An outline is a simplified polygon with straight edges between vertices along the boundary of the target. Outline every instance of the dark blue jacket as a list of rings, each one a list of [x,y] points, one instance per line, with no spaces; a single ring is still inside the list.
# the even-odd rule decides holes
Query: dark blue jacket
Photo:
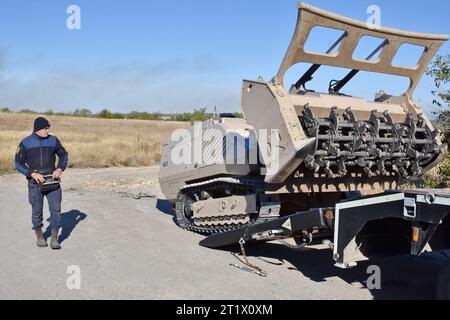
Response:
[[[68,161],[68,154],[67,152],[56,137],[50,135],[45,138],[41,138],[35,132],[21,141],[15,156],[15,163],[16,169],[30,180],[32,172],[41,172],[51,174],[57,167],[65,171]],[[55,168],[56,160],[56,155],[58,155],[58,162]]]

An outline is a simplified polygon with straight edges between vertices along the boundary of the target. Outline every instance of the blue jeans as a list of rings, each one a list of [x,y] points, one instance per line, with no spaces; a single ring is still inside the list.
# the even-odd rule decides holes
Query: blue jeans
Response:
[[[48,204],[50,213],[50,225],[51,229],[59,229],[61,226],[61,209],[62,193],[61,188],[51,191],[45,192],[41,192],[37,183],[32,182],[34,181],[29,181],[28,184],[29,198],[29,202],[32,207],[32,218],[33,230],[37,230],[43,227],[43,204],[44,196],[47,197]]]

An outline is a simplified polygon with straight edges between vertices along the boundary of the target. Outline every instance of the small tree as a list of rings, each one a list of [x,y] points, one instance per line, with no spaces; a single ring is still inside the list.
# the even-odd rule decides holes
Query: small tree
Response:
[[[159,112],[153,112],[155,113],[151,113],[149,117],[149,120],[161,120],[162,114]]]
[[[437,121],[440,127],[443,129],[444,139],[450,146],[450,54],[438,56],[432,63],[427,71],[427,75],[432,76],[434,79],[435,88],[432,92],[435,98],[432,103],[438,108],[434,113],[437,117]],[[446,179],[450,179],[450,157],[449,155],[445,161],[439,166],[438,171],[442,178]]]
[[[206,113],[206,108],[201,108],[199,109],[194,109],[194,113],[192,114],[190,119],[189,119],[191,122],[196,121],[204,121],[208,119],[213,115]]]
[[[112,117],[112,113],[107,109],[105,109],[101,110],[98,114],[97,112],[97,117],[102,118],[106,118],[104,119],[110,118]]]
[[[445,55],[441,55],[436,58],[427,70],[427,75],[432,76],[434,79],[435,88],[432,92],[435,98],[432,103],[438,108],[433,112],[437,117],[437,122],[443,129],[445,141],[450,144],[450,54]]]

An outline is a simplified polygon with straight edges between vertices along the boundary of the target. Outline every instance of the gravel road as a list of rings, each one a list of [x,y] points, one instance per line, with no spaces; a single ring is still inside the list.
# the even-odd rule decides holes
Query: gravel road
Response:
[[[180,229],[174,224],[171,210],[158,188],[158,167],[132,168],[67,170],[63,178],[63,225],[61,237],[63,250],[58,251],[36,247],[34,233],[31,229],[31,213],[27,198],[26,179],[18,174],[0,176],[0,223],[2,230],[0,237],[0,299],[260,299],[412,299],[419,298],[432,299],[434,295],[434,280],[440,267],[448,261],[449,252],[427,254],[418,258],[402,257],[386,258],[373,262],[365,262],[350,270],[341,270],[334,267],[330,250],[318,246],[299,252],[276,243],[258,244],[247,248],[250,259],[269,274],[266,278],[232,267],[229,263],[239,263],[231,253],[238,249],[214,250],[201,247],[197,243],[204,237]],[[375,263],[381,267],[382,290],[366,289],[367,267]],[[49,216],[46,205],[45,219]]]

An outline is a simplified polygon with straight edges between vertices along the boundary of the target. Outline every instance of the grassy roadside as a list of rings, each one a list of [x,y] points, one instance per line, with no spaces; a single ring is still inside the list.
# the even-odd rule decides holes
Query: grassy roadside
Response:
[[[45,116],[52,124],[51,134],[57,136],[69,153],[69,167],[78,168],[85,168],[139,166],[150,166],[158,163],[161,155],[161,143],[174,129],[187,127],[191,124],[184,122],[148,121],[140,120],[125,120],[84,118],[61,116]],[[20,141],[32,132],[33,122],[37,115],[10,113],[0,112],[0,173],[14,172],[14,156]]]

